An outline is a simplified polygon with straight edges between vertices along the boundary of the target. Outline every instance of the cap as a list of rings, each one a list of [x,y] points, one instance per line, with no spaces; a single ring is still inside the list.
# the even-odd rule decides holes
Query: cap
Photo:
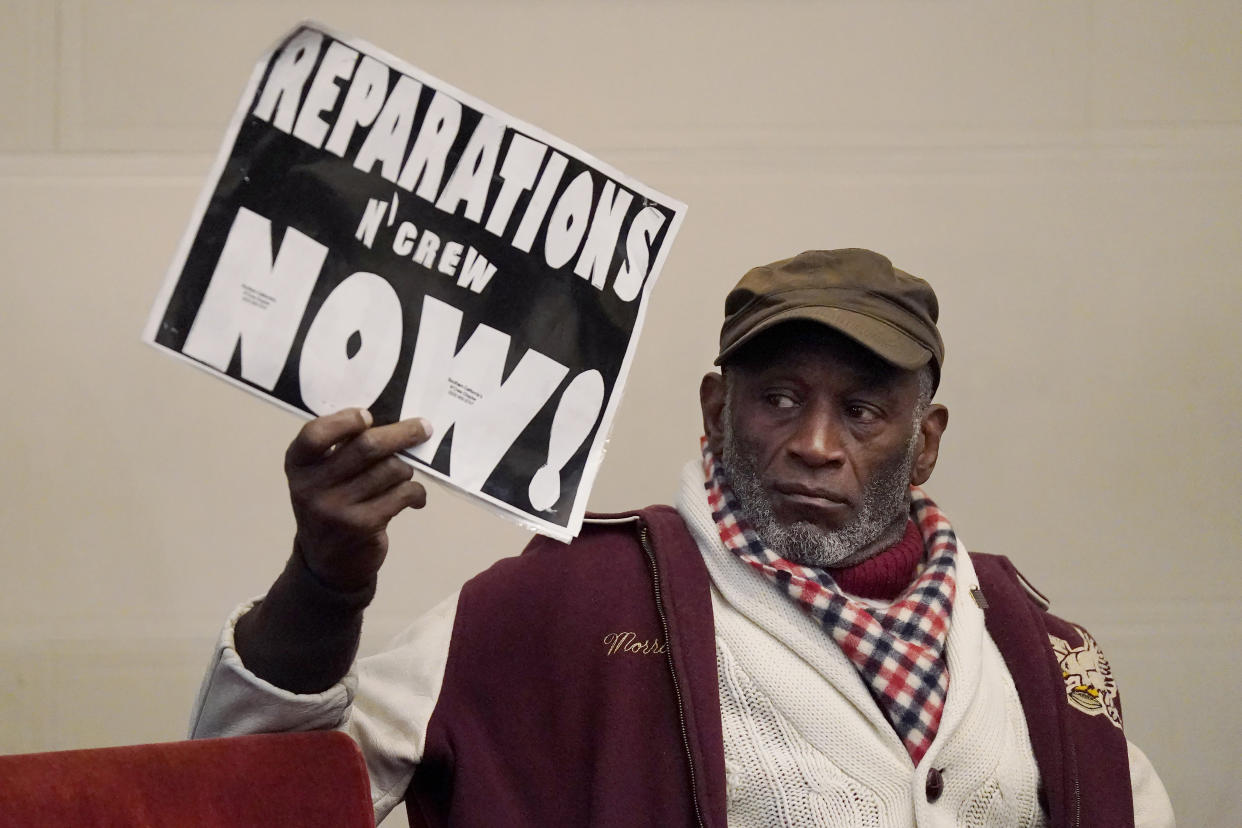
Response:
[[[937,327],[938,301],[929,283],[892,266],[889,259],[868,249],[851,249],[811,251],[749,270],[727,296],[717,365],[723,364],[744,345],[766,330],[784,322],[805,320],[823,324],[851,338],[890,364],[912,371],[930,363],[937,386],[944,354],[943,342]]]

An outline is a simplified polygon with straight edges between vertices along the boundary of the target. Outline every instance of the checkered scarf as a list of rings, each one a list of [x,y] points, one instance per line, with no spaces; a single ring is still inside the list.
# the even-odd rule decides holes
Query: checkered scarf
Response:
[[[725,475],[704,441],[703,452],[709,505],[724,545],[747,563],[760,571],[817,620],[854,664],[916,765],[927,751],[938,728],[950,680],[944,654],[955,590],[956,537],[949,523],[931,500],[917,487],[912,487],[911,514],[923,536],[928,558],[918,578],[889,607],[873,609],[842,594],[827,571],[786,561],[766,547],[745,519]]]

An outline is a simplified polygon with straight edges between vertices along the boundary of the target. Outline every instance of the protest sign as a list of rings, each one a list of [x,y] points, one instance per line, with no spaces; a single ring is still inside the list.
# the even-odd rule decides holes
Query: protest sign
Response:
[[[308,418],[351,406],[368,407],[378,425],[420,415],[432,423],[434,436],[407,456],[418,468],[543,533],[564,540],[577,535],[652,291],[686,208],[586,153],[367,44],[309,22],[296,28],[257,65],[146,326],[146,341]]]

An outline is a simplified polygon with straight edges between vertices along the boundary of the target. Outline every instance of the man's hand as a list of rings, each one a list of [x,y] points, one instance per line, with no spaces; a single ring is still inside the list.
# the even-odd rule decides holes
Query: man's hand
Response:
[[[312,574],[326,586],[346,593],[370,585],[384,560],[388,548],[387,525],[394,516],[406,508],[421,508],[426,504],[426,488],[412,480],[413,468],[394,454],[423,442],[430,436],[430,424],[420,418],[373,428],[369,411],[348,409],[315,419],[305,425],[287,449],[285,467],[297,528],[295,545]]]

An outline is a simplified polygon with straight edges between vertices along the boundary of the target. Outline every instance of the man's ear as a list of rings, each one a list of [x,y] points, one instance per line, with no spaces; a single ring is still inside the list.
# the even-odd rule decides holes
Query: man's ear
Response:
[[[920,486],[929,479],[937,461],[941,438],[948,424],[948,410],[944,405],[932,404],[925,413],[920,424],[919,447],[911,472],[911,484]]]
[[[716,372],[709,372],[702,379],[699,390],[704,432],[708,440],[709,449],[717,457],[722,456],[723,446],[724,426],[723,417],[727,391],[723,376]]]

